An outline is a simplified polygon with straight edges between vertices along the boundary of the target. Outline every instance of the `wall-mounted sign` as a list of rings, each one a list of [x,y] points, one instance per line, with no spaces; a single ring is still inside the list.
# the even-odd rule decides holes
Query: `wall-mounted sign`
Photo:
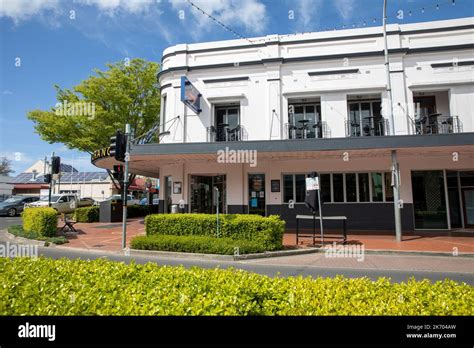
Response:
[[[111,156],[110,153],[110,147],[105,147],[107,148],[104,148],[94,151],[91,156],[91,162],[94,163],[97,159],[109,157]]]
[[[317,177],[310,177],[306,178],[306,191],[320,190],[319,183],[319,177],[315,176]]]
[[[183,75],[181,78],[181,101],[195,112],[198,114],[202,111],[200,107],[200,103],[201,95],[194,85]]]
[[[280,180],[271,180],[271,192],[280,192]]]
[[[182,187],[181,182],[174,182],[173,185],[173,194],[181,194],[182,190]]]

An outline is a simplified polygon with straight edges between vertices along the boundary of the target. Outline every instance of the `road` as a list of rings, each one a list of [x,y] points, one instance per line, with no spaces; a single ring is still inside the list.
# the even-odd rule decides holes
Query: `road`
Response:
[[[15,217],[0,216],[0,230],[6,229],[8,226],[13,225],[20,225],[22,224],[21,219],[19,216]]]
[[[292,276],[333,277],[337,275],[343,275],[351,278],[364,277],[368,277],[374,280],[380,277],[390,277],[393,282],[399,282],[408,280],[411,276],[419,280],[424,279],[429,279],[433,281],[442,280],[448,278],[456,281],[474,285],[474,273],[470,272],[461,272],[429,271],[408,269],[354,268],[334,267],[297,264],[299,265],[282,264],[282,257],[272,259],[258,260],[231,261],[192,259],[188,258],[182,259],[159,256],[145,256],[139,255],[127,256],[122,253],[91,251],[71,248],[57,247],[45,247],[39,246],[38,251],[39,255],[50,257],[55,259],[64,257],[71,259],[91,259],[106,258],[114,261],[129,262],[134,259],[136,263],[144,264],[142,263],[153,262],[159,265],[164,265],[175,266],[182,265],[187,268],[195,266],[205,268],[214,268],[218,267],[223,268],[233,267],[273,277],[278,275],[283,277]],[[385,260],[385,264],[390,264],[389,259],[385,259],[395,256],[366,255],[366,258],[381,258]],[[473,262],[472,258],[465,262]],[[0,244],[6,244],[3,240]]]

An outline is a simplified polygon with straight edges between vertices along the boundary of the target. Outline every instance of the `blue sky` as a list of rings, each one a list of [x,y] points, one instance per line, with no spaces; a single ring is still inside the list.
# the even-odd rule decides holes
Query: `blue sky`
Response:
[[[230,39],[234,39],[233,34],[220,27],[195,10],[184,0],[78,0],[71,1],[51,0],[0,0],[0,157],[5,156],[12,160],[13,167],[17,174],[37,160],[54,151],[62,157],[63,162],[74,164],[80,170],[97,170],[90,162],[90,155],[65,149],[62,144],[47,144],[34,132],[33,123],[26,118],[27,111],[35,109],[49,109],[56,104],[54,86],[71,87],[91,75],[94,68],[104,69],[106,63],[137,57],[159,62],[164,48],[175,44]],[[381,24],[382,0],[191,0],[197,5],[245,37],[273,34],[280,34],[349,28]],[[389,23],[407,23],[474,16],[474,0],[455,0],[454,7],[450,0],[389,0]],[[404,19],[398,19],[396,15],[399,10],[404,10]],[[21,66],[16,66],[17,58],[21,60]]]

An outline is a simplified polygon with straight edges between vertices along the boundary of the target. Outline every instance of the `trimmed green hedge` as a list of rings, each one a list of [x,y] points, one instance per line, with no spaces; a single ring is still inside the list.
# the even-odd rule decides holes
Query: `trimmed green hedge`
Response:
[[[128,218],[143,217],[148,215],[149,213],[149,207],[145,205],[146,206],[136,205],[131,205],[127,207],[127,216]]]
[[[74,213],[74,219],[75,221],[84,223],[99,222],[99,206],[88,206],[90,207],[85,207],[77,208]]]
[[[225,237],[237,240],[244,240],[257,242],[267,250],[278,250],[283,248],[282,244],[285,227],[285,222],[281,220],[278,216],[263,217],[258,215],[228,214],[222,214],[220,217],[220,237]],[[217,237],[216,215],[210,214],[154,214],[148,215],[145,219],[146,233],[148,236],[160,234],[171,235],[198,235],[212,237]]]
[[[21,225],[10,225],[7,229],[9,233],[13,234],[15,236],[31,239],[35,240],[44,241],[48,243],[59,244],[57,245],[68,243],[68,242],[67,238],[63,236],[53,237],[46,237],[41,235],[41,233],[34,231],[25,231]]]
[[[130,244],[133,249],[167,251],[213,254],[234,255],[234,247],[239,247],[239,254],[260,253],[265,251],[264,247],[257,243],[252,241],[236,240],[229,238],[219,238],[203,236],[185,236],[163,235],[155,235],[151,236],[143,236],[135,237]]]
[[[425,315],[474,315],[474,288],[466,284],[460,284],[450,280],[433,283],[427,280],[393,283],[382,277],[375,282],[367,278],[347,278],[339,276],[334,278],[272,278],[241,270],[227,269],[208,269],[161,266],[152,263],[144,264],[127,264],[100,259],[94,260],[55,260],[41,257],[36,259],[26,258],[0,258],[0,273],[2,280],[0,291],[0,315],[209,315]]]
[[[31,208],[25,208],[22,214],[23,228],[26,232],[37,232],[44,236],[48,237],[52,237],[56,236],[57,230],[57,223],[58,217],[57,212],[55,209],[48,207],[35,207]]]
[[[99,222],[100,214],[100,206],[90,206],[88,207],[77,208],[74,213],[74,217],[75,221],[84,223]],[[148,215],[149,211],[148,206],[132,205],[128,206],[127,213],[128,218],[142,217]]]

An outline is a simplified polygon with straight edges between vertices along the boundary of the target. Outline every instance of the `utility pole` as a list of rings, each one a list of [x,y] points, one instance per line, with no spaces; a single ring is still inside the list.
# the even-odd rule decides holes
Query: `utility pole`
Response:
[[[124,173],[123,186],[123,204],[122,239],[122,249],[126,249],[126,233],[127,213],[127,209],[128,187],[129,163],[130,144],[131,130],[130,124],[126,124],[125,133],[126,148],[125,157]]]
[[[392,170],[392,183],[394,199],[394,209],[395,225],[396,239],[398,243],[402,241],[401,216],[401,207],[402,203],[400,199],[400,176],[399,167],[397,159],[397,155],[396,150],[391,150]]]
[[[386,88],[389,105],[387,109],[388,115],[390,119],[390,133],[393,137],[395,134],[395,124],[393,112],[393,107],[391,83],[388,49],[387,32],[386,28],[387,22],[387,0],[384,0],[383,9],[383,28],[384,46],[385,66],[387,83]],[[392,164],[392,175],[394,198],[394,206],[395,228],[397,242],[401,242],[402,235],[401,226],[401,215],[400,208],[401,204],[399,191],[400,189],[399,170],[398,166],[396,150],[392,150],[391,154]]]
[[[389,62],[388,48],[387,33],[386,27],[387,21],[387,0],[384,0],[383,13],[383,28],[384,46],[385,66],[387,83],[386,88],[388,101],[389,105],[387,110],[391,125],[390,126],[390,130],[391,135],[395,135],[395,125],[393,112],[392,107],[392,95],[391,82]]]

